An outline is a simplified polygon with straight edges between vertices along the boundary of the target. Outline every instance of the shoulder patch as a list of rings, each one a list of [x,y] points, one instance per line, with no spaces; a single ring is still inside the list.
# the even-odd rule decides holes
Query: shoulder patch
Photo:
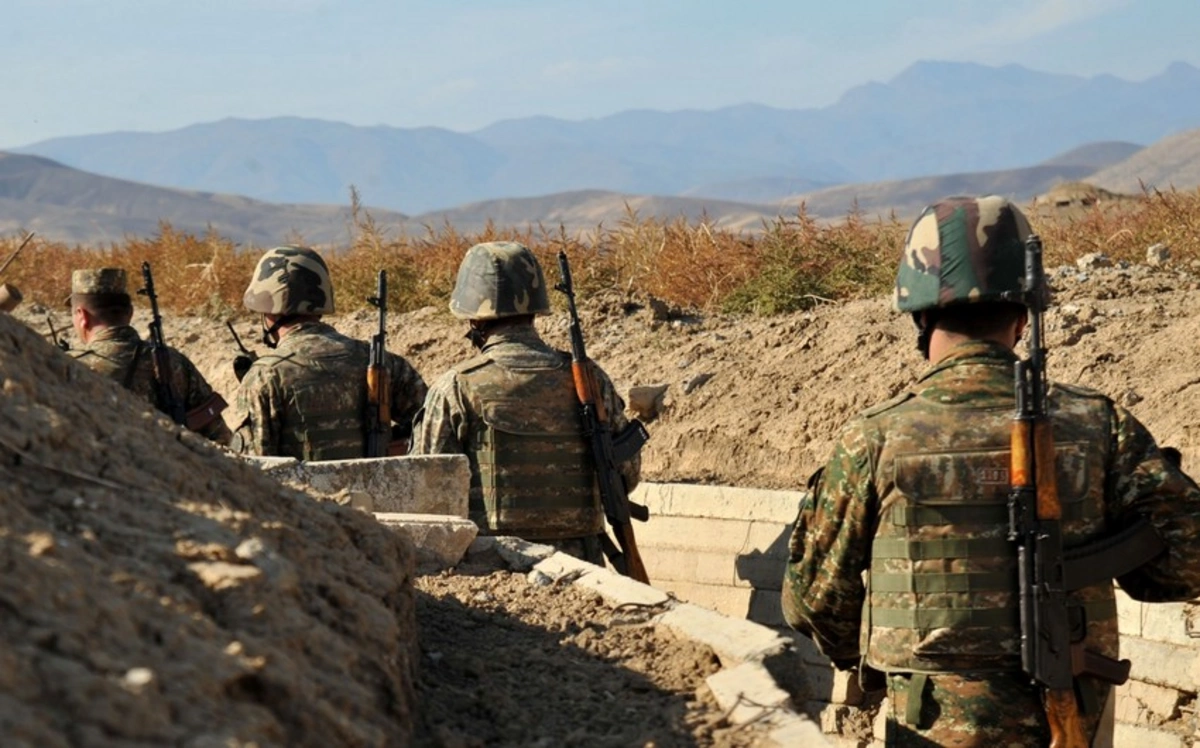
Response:
[[[453,367],[451,370],[459,374],[463,374],[478,370],[492,363],[492,359],[484,354],[480,354]]]
[[[866,418],[874,417],[896,407],[915,396],[911,391],[905,391],[891,399],[871,407],[861,412],[860,416]]]

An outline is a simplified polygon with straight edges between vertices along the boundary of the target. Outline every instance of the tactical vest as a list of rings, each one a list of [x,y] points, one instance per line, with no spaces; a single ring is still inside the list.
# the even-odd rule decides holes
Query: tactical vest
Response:
[[[285,419],[281,426],[279,441],[279,454],[307,461],[320,461],[364,458],[365,446],[366,351],[365,346],[356,346],[351,349],[316,355],[298,356],[293,360],[300,368],[289,376],[286,385]]]
[[[862,649],[871,665],[886,672],[980,672],[1020,669],[1020,644],[1016,547],[1007,537],[1012,407],[938,406],[921,397],[867,416],[884,443],[874,472],[880,510],[868,573],[863,577],[867,592],[863,618]],[[1105,398],[1058,390],[1052,400],[1058,488],[1064,507],[1064,538],[1068,546],[1081,544],[1104,533],[1105,464],[1110,453],[1111,407]],[[1086,636],[1090,650],[1116,655],[1116,607],[1111,583],[1085,588],[1071,594],[1075,641]]]
[[[596,493],[593,462],[583,432],[569,359],[564,356],[556,367],[518,367],[496,363],[483,354],[455,369],[465,399],[473,412],[469,419],[470,439],[467,453],[471,469],[469,516],[489,535],[513,535],[532,540],[551,540],[583,537],[603,531],[603,516]]]

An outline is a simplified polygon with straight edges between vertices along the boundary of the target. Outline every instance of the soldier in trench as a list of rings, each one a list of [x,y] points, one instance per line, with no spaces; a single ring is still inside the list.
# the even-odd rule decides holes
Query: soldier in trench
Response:
[[[1021,668],[1015,543],[1006,539],[1007,464],[1014,409],[1014,349],[1027,325],[1027,308],[1008,300],[1021,289],[1028,223],[1017,207],[1000,197],[948,198],[926,209],[910,229],[897,276],[895,306],[915,318],[919,348],[932,365],[906,392],[855,417],[844,428],[794,528],[781,601],[788,623],[811,637],[838,668],[882,672],[889,699],[885,743],[890,746],[1046,745],[1050,734],[1039,691]],[[1062,523],[1068,547],[1111,535],[1145,519],[1167,547],[1147,564],[1117,576],[1122,589],[1143,602],[1185,601],[1200,596],[1200,488],[1165,457],[1146,428],[1131,414],[1098,391],[1055,383],[1048,394],[1060,493],[1067,510]],[[1087,648],[1111,658],[1118,655],[1117,613],[1112,583],[1087,586],[1068,595]],[[1095,735],[1111,685],[1082,675],[1074,683],[1089,740]]]
[[[510,535],[548,544],[590,562],[603,566],[604,514],[598,498],[588,441],[584,438],[569,354],[553,349],[542,340],[534,326],[534,317],[551,312],[546,283],[539,261],[527,247],[514,242],[490,242],[470,247],[461,264],[450,302],[450,311],[469,325],[468,338],[479,354],[452,368],[433,384],[415,425],[414,452],[418,454],[466,454],[471,470],[469,513],[484,535]],[[595,365],[594,373],[614,434],[627,426],[623,402],[604,370]],[[639,455],[617,465],[628,491],[637,485],[640,469]]]
[[[334,312],[333,288],[327,265],[317,251],[304,247],[287,246],[270,249],[260,258],[243,298],[246,309],[259,314],[263,330],[263,343],[273,350],[256,358],[242,378],[235,397],[236,428],[230,445],[236,452],[253,455],[286,456],[308,461],[362,458],[366,453],[367,413],[367,372],[370,344],[344,336],[321,318]],[[384,360],[388,370],[393,453],[404,454],[411,436],[411,422],[426,394],[426,382],[404,358],[387,352]]]
[[[115,381],[165,413],[169,404],[158,402],[159,389],[156,385],[156,371],[150,346],[131,325],[133,306],[127,287],[126,272],[121,268],[77,269],[72,274],[71,294],[68,299],[74,330],[84,346],[69,353],[97,373]],[[176,349],[170,347],[171,391],[183,401],[186,427],[219,444],[229,443],[230,432],[221,415],[226,406],[225,400],[213,389],[191,361]]]

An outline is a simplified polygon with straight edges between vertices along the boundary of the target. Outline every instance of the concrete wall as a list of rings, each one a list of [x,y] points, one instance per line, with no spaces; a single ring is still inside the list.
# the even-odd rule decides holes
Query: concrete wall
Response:
[[[649,506],[652,521],[634,527],[652,584],[686,601],[773,626],[783,626],[779,598],[789,536],[803,493],[698,485],[649,483],[638,487],[633,499]],[[1200,748],[1200,720],[1197,693],[1200,688],[1200,603],[1139,604],[1118,591],[1122,655],[1133,662],[1130,681],[1116,691],[1113,745],[1161,748]],[[829,664],[805,639],[796,643],[803,655],[813,701],[808,707],[829,733],[839,733],[844,725],[860,723],[856,694],[832,675]]]
[[[684,599],[729,615],[743,617],[772,626],[783,626],[779,600],[782,576],[791,526],[797,515],[802,493],[686,484],[641,483],[632,499],[649,507],[652,521],[635,524],[636,535],[652,584]]]

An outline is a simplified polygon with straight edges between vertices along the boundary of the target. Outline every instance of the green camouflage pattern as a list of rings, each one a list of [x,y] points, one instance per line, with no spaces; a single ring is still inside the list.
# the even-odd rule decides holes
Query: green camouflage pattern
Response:
[[[71,349],[71,355],[97,373],[122,385],[154,407],[165,412],[157,401],[153,357],[149,346],[132,326],[112,326],[96,330],[90,343],[79,349]],[[175,348],[169,348],[173,393],[183,399],[185,413],[191,414],[203,408],[214,407],[217,415],[196,431],[218,444],[228,444],[231,432],[219,414],[225,405],[193,363]]]
[[[1007,493],[1007,461],[1014,409],[1012,350],[990,342],[968,342],[955,347],[908,392],[851,420],[842,432],[810,500],[801,510],[791,541],[781,601],[787,623],[813,638],[820,650],[844,668],[863,659],[877,669],[890,672],[1019,670],[1017,620],[1014,601],[1016,578],[1011,553],[1005,552],[1006,520],[998,517],[1000,497]],[[1054,384],[1049,395],[1059,483],[1064,505],[1064,533],[1068,546],[1120,531],[1145,516],[1169,545],[1169,552],[1118,581],[1131,598],[1148,602],[1183,601],[1200,595],[1200,488],[1163,458],[1151,435],[1132,415],[1095,391]],[[1071,594],[1088,611],[1087,648],[1116,657],[1117,623],[1111,588],[1105,584]],[[924,542],[928,557],[910,560],[894,549]],[[1026,706],[1003,707],[1016,722],[1027,718]],[[958,550],[950,549],[943,541],[961,541]],[[1006,590],[999,583],[1006,575],[1012,586]]]
[[[603,529],[603,515],[595,486],[594,469],[584,436],[568,355],[545,345],[532,325],[516,325],[490,335],[479,356],[447,372],[432,385],[415,429],[414,450],[415,454],[466,454],[471,468],[469,515],[484,534],[509,534],[531,540],[559,540],[592,536]],[[627,426],[623,403],[607,375],[597,366],[593,371],[614,432]],[[640,471],[640,456],[618,466],[629,490],[637,485]]]
[[[119,268],[100,268],[98,269],[78,269],[73,271],[71,279],[71,294],[76,295],[88,295],[99,294],[128,295],[126,272]]]
[[[255,359],[238,387],[233,408],[236,426],[231,446],[236,452],[253,455],[288,456],[307,461],[364,458],[366,443],[365,407],[367,400],[366,375],[370,350],[370,344],[344,336],[325,323],[313,321],[299,324],[282,337],[276,349]],[[426,395],[426,383],[404,358],[388,352],[386,362],[390,378],[391,411],[394,438],[408,438],[413,418]]]
[[[913,312],[955,304],[1002,300],[1005,293],[1020,292],[1024,271],[1024,241],[1032,233],[1028,221],[1021,211],[1009,201],[997,196],[947,198],[926,208],[914,223],[907,236],[897,276],[893,302],[898,311]]]
[[[542,315],[551,311],[543,272],[534,254],[524,245],[514,242],[489,242],[475,245],[468,250],[460,266],[450,302],[450,311],[460,319],[486,320],[523,315]]]
[[[933,746],[952,746],[985,748],[1018,747],[1046,745],[1049,731],[1039,694],[1029,686],[1028,676],[1016,673],[986,675],[950,674],[931,675],[920,694],[919,718],[915,724],[908,724],[907,712],[914,685],[913,679],[902,674],[887,677],[888,713],[885,726],[885,745],[896,748],[929,748]],[[1097,712],[1083,716],[1084,730],[1090,738],[1096,735],[1101,715]],[[1112,687],[1101,683],[1096,697],[1103,703]]]
[[[335,313],[333,287],[327,266],[319,254],[310,248],[294,246],[285,246],[268,250],[259,260],[244,295],[244,306],[249,310],[263,314],[282,315],[304,314],[323,315]]]

